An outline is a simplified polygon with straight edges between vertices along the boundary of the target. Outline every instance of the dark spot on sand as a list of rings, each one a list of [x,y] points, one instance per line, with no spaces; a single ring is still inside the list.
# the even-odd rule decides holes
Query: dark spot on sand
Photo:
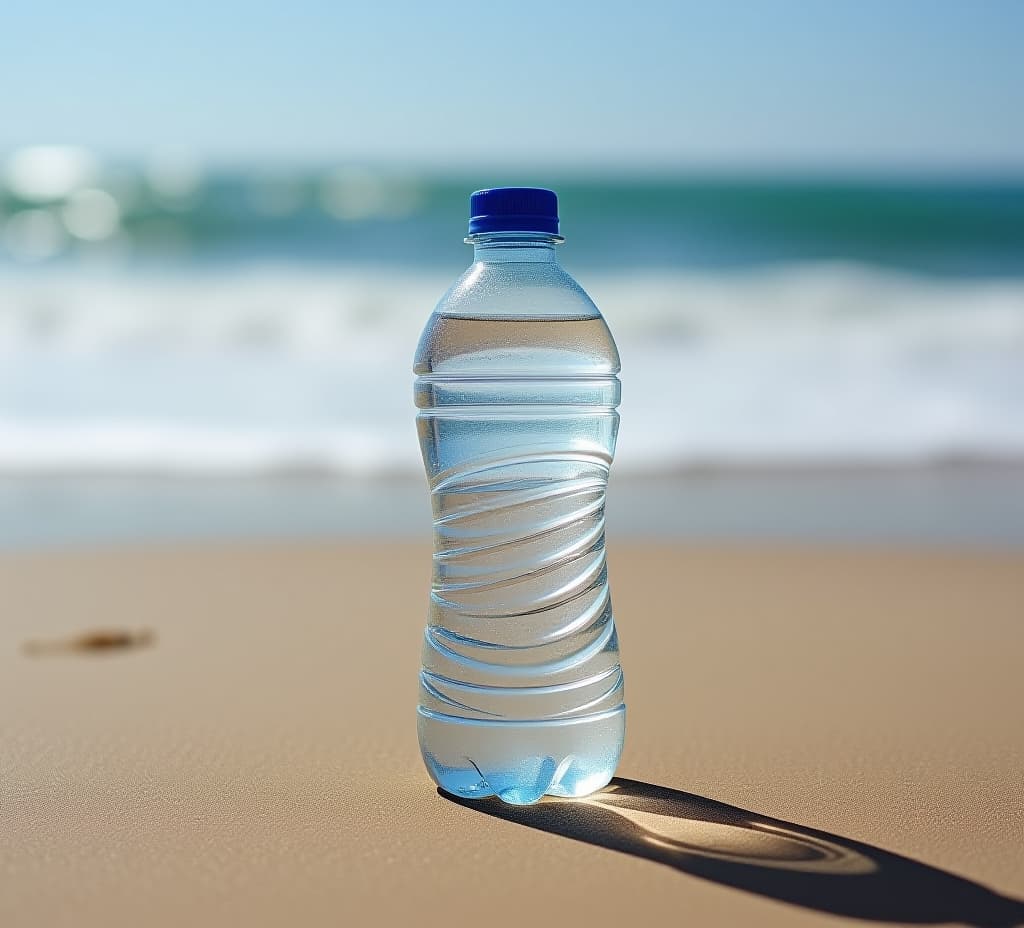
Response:
[[[147,629],[138,630],[107,629],[93,631],[58,639],[27,641],[23,647],[24,652],[31,656],[43,656],[68,653],[80,653],[84,654],[116,652],[147,647],[155,643],[156,637],[154,631]]]

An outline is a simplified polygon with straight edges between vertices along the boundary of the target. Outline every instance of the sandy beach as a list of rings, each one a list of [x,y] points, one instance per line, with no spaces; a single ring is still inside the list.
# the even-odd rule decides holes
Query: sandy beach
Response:
[[[519,811],[489,802],[465,807],[438,795],[422,769],[415,740],[416,673],[430,563],[425,544],[308,543],[8,553],[0,559],[3,618],[0,630],[0,920],[4,925],[373,924],[582,924],[807,925],[856,917],[877,921],[1024,924],[1024,763],[1024,624],[1024,553],[613,543],[610,568],[627,681],[628,735],[619,778],[607,792],[579,804],[553,800]],[[68,638],[102,629],[152,632],[133,648],[100,638],[61,648]]]

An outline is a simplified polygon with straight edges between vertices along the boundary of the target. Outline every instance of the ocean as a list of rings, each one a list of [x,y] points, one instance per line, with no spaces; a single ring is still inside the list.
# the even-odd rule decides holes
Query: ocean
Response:
[[[489,176],[444,177],[368,169],[210,170],[185,164],[93,166],[91,175],[42,197],[23,177],[8,177],[0,214],[0,543],[117,537],[208,533],[244,534],[258,522],[261,534],[290,526],[285,499],[304,497],[300,486],[349,487],[335,520],[309,517],[310,531],[363,532],[375,517],[359,500],[389,482],[423,491],[411,400],[411,358],[421,327],[438,298],[472,258],[462,241],[468,192],[489,182],[542,182],[559,190],[564,264],[599,304],[620,345],[624,389],[616,479],[639,486],[709,474],[751,485],[752,476],[988,469],[1013,482],[1024,463],[1024,183],[880,178],[871,180]],[[922,531],[978,540],[1024,536],[1017,512],[991,507],[993,529],[976,513],[924,519]],[[203,521],[200,484],[291,488],[254,494],[272,504],[226,504],[212,527]],[[429,522],[424,503],[381,518],[396,531]],[[165,488],[173,501],[146,514],[138,481]],[[159,517],[181,507],[181,493],[192,492],[195,519]],[[864,480],[857,475],[846,493],[855,512]],[[633,528],[660,526],[655,505]],[[721,501],[728,525],[736,505],[726,492]],[[679,533],[687,533],[687,507],[682,500]],[[108,508],[89,509],[99,491]]]

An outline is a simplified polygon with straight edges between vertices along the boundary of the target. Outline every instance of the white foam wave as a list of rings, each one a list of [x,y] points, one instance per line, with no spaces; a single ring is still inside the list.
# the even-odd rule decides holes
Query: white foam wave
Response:
[[[0,277],[0,472],[243,473],[301,470],[370,474],[420,470],[412,421],[410,358],[423,321],[447,283],[446,275],[404,273],[378,268],[320,270],[292,266],[249,272],[219,270],[180,276],[113,276],[80,268]],[[933,280],[894,274],[855,265],[816,265],[741,273],[587,275],[584,282],[607,316],[623,354],[623,424],[616,470],[666,471],[691,464],[912,462],[956,455],[984,458],[1024,457],[1024,280]]]

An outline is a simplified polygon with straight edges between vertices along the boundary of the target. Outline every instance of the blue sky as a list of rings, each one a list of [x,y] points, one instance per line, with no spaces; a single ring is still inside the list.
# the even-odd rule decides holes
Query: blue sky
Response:
[[[161,5],[112,0],[85,3],[16,3],[5,8],[0,44],[0,151],[31,143],[79,143],[110,154],[133,155],[171,146],[223,161],[379,160],[426,165],[501,163],[563,164],[581,167],[859,168],[1024,170],[1024,1],[860,0],[853,2],[576,2],[312,2],[178,2]]]

